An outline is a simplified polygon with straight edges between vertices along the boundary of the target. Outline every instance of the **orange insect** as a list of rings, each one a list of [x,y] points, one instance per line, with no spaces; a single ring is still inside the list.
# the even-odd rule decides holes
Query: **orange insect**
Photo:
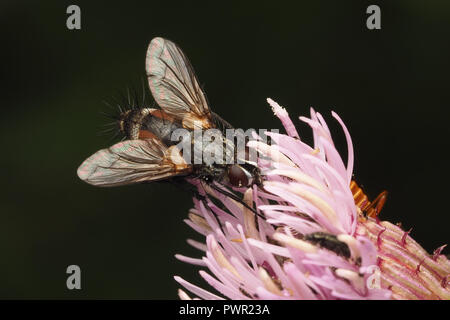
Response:
[[[350,186],[354,199],[356,206],[361,210],[362,214],[366,217],[376,218],[379,214],[383,207],[387,199],[388,192],[386,190],[382,192],[371,202],[363,191],[356,182],[352,180]]]

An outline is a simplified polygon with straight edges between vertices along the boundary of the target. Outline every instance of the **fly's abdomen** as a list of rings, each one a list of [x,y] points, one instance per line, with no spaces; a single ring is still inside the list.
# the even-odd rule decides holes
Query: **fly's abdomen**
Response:
[[[141,136],[144,136],[148,131],[157,137],[167,146],[171,146],[177,144],[179,141],[176,134],[174,134],[176,130],[181,130],[186,131],[180,125],[171,118],[159,110],[154,110],[144,118],[143,125],[141,129]]]
[[[143,140],[151,138],[155,138],[163,142],[167,147],[175,144],[179,141],[172,141],[172,137],[175,130],[182,128],[178,123],[174,122],[174,119],[158,109],[144,108],[143,109],[129,110],[121,114],[119,118],[119,127],[121,131],[125,136],[127,140],[136,140],[138,139]]]

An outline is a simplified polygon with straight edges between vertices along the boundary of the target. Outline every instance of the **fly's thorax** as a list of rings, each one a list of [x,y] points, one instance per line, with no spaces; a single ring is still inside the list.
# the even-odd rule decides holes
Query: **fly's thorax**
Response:
[[[222,165],[214,164],[210,165],[202,164],[193,165],[193,175],[200,179],[205,181],[209,183],[216,182],[222,183],[227,182],[227,165]]]
[[[245,155],[238,163],[237,158],[236,145],[230,140],[225,137],[220,131],[216,132],[209,130],[204,131],[193,131],[191,137],[192,153],[190,154],[192,163],[196,166],[199,177],[203,179],[212,179],[218,182],[236,187],[248,187],[254,184],[261,185],[262,181],[260,171],[256,164],[245,159]],[[246,149],[243,153],[246,154]]]
[[[191,145],[191,156],[193,164],[202,164],[211,165],[216,164],[223,165],[232,164],[235,162],[234,151],[234,146],[232,142],[226,139],[226,138],[219,129],[211,129],[207,130],[195,130],[190,133]]]

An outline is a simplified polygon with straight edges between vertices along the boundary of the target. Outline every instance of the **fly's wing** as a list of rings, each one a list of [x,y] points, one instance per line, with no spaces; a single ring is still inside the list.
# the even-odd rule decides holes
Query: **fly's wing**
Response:
[[[200,86],[190,63],[180,48],[175,44],[169,40],[158,37],[153,39],[150,43],[147,51],[146,60],[146,71],[151,91],[154,98],[163,111],[176,119],[182,123],[183,127],[190,129],[206,129],[215,127],[206,98]]]
[[[155,181],[169,178],[175,176],[188,174],[193,168],[185,162],[177,148],[174,146],[168,148],[160,141],[156,139],[148,139],[146,140],[128,140],[115,144],[109,148],[100,150],[91,156],[82,163],[77,172],[80,179],[92,185],[99,186],[116,186],[149,181]]]

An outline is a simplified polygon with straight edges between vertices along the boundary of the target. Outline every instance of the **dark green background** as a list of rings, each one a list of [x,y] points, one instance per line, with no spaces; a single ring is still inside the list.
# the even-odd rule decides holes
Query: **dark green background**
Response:
[[[264,100],[271,97],[287,108],[293,118],[306,114],[310,105],[325,115],[345,156],[346,150],[342,132],[329,115],[334,109],[344,120],[352,135],[355,149],[355,175],[372,197],[383,189],[389,190],[390,196],[381,218],[402,223],[408,229],[413,227],[412,236],[429,251],[449,241],[448,183],[449,113],[450,6],[448,2],[418,1],[301,1],[296,5],[279,1],[231,1],[179,3],[147,0],[143,2],[57,1],[40,4],[4,0],[0,6],[1,36],[1,118],[0,285],[0,298],[176,298],[177,286],[172,275],[181,275],[205,287],[196,275],[197,269],[177,261],[173,254],[197,255],[196,250],[187,247],[186,238],[202,239],[182,221],[192,204],[189,195],[169,185],[143,185],[106,189],[92,187],[77,179],[76,168],[87,156],[109,144],[108,137],[98,136],[100,126],[108,121],[98,113],[107,110],[102,100],[112,101],[130,86],[139,88],[144,72],[145,53],[149,41],[156,36],[168,37],[180,45],[192,62],[214,110],[238,128],[280,128],[279,123]],[[70,263],[82,267],[82,291],[67,291],[65,269]],[[382,31],[368,31],[365,25],[367,5],[380,4],[382,11]],[[69,31],[66,27],[66,7],[73,3],[81,7],[82,31]],[[310,129],[300,124],[300,133],[309,137]]]

